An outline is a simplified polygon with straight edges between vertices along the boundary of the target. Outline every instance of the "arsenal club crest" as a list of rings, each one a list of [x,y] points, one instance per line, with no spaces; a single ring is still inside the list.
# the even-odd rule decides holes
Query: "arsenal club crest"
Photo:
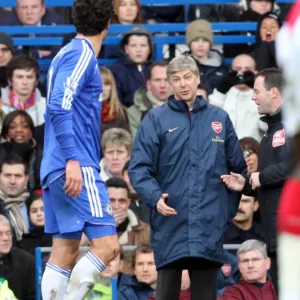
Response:
[[[286,140],[285,135],[285,130],[283,129],[281,130],[280,130],[274,133],[272,142],[272,146],[275,148],[276,147],[282,146],[284,145]]]
[[[212,122],[211,125],[213,130],[218,134],[222,131],[222,123],[220,122]]]

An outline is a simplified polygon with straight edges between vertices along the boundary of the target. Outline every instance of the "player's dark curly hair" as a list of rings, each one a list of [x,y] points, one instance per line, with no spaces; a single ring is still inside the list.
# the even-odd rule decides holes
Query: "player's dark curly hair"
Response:
[[[113,5],[112,0],[75,0],[73,5],[72,16],[74,25],[76,28],[77,32],[87,36],[91,36],[100,34],[104,30],[108,24],[111,17],[113,13]]]

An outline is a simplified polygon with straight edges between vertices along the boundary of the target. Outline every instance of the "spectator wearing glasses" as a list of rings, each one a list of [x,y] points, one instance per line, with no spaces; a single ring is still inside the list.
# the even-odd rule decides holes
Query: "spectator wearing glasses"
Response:
[[[271,278],[268,278],[268,271],[271,265],[271,261],[267,254],[266,246],[263,242],[256,240],[248,240],[241,245],[237,252],[239,268],[241,275],[241,279],[240,283],[231,286],[226,289],[222,297],[223,300],[259,300],[263,299],[270,300],[276,300],[277,298],[275,290]]]
[[[248,171],[248,175],[249,175],[254,172],[257,172],[258,168],[258,159],[259,149],[259,145],[258,141],[251,137],[245,137],[240,140],[240,144],[243,151],[244,156],[247,166]]]

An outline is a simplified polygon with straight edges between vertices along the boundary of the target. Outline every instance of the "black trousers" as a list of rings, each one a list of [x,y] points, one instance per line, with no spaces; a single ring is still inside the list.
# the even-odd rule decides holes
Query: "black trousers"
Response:
[[[191,283],[190,292],[191,290],[191,300],[216,300],[217,296],[217,270],[220,265],[207,261],[208,260],[194,259],[192,261],[189,259],[187,260],[181,260],[179,263],[171,264],[163,268],[158,270],[158,278],[156,288],[156,300],[179,300],[180,295],[181,279],[183,269],[188,269]]]

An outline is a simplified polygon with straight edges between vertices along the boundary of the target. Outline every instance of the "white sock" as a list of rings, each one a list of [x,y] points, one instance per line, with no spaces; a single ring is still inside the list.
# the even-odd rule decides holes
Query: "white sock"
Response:
[[[72,271],[70,279],[68,285],[66,294],[64,300],[84,300],[88,293],[93,287],[96,281],[97,275],[105,270],[106,266],[104,264],[96,255],[91,252],[87,252],[77,263]]]
[[[65,295],[71,271],[60,267],[50,263],[47,263],[46,266],[42,279],[41,287],[42,293],[42,299],[45,300],[59,300],[63,299],[64,295]]]

